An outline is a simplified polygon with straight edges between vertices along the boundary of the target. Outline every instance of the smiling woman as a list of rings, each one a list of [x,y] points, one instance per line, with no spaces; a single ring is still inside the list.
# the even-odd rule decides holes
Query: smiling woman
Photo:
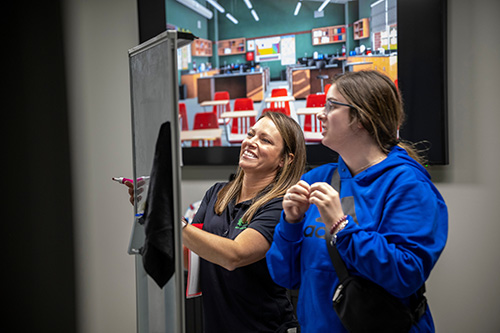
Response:
[[[273,240],[274,229],[280,218],[283,198],[288,188],[298,181],[305,168],[306,156],[305,142],[299,125],[291,118],[281,113],[268,112],[261,116],[251,129],[241,145],[239,166],[235,179],[227,183],[216,183],[206,193],[191,224],[202,225],[201,229],[185,222],[182,223],[182,238],[184,246],[202,257],[200,264],[200,283],[203,296],[204,332],[233,332],[242,330],[264,332],[285,332],[289,329],[299,327],[292,304],[287,296],[286,289],[273,282],[266,265],[265,254],[269,249]],[[133,204],[134,183],[126,181]]]
[[[204,332],[238,331],[245,329],[251,331],[262,331],[285,332],[290,328],[299,327],[292,306],[286,294],[286,290],[273,282],[265,262],[265,254],[270,247],[275,227],[281,214],[283,195],[290,186],[298,181],[305,167],[305,143],[299,125],[285,114],[269,112],[260,117],[251,129],[241,145],[238,170],[235,179],[228,183],[217,183],[206,193],[192,223],[203,223],[202,230],[190,225],[183,227],[183,241],[185,246],[201,257],[201,287],[203,295]]]

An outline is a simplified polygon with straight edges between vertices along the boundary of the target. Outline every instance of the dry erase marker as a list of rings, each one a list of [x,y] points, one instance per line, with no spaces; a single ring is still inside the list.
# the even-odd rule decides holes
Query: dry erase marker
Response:
[[[127,181],[133,183],[133,180],[131,179],[126,178],[122,177],[112,177],[112,181],[113,180],[120,183],[121,184],[125,184],[123,183]]]
[[[128,181],[132,183],[134,183],[135,182],[131,179],[126,178],[122,177],[112,177],[112,181],[113,180],[122,184],[124,184],[124,182]],[[149,176],[138,177],[137,181],[145,180],[145,181],[149,179]]]

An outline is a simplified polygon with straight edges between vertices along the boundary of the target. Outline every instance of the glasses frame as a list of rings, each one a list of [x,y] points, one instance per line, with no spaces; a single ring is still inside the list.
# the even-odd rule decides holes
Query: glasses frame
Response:
[[[331,105],[337,105],[346,106],[352,108],[356,110],[357,108],[354,106],[350,104],[340,102],[329,99],[327,99],[325,103],[324,110],[325,115],[328,115],[331,110],[332,112],[333,106]]]

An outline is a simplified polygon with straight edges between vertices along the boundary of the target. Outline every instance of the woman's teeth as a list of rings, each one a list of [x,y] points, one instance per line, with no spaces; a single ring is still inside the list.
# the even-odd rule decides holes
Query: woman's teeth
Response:
[[[256,158],[256,155],[248,151],[246,151],[242,154],[246,157],[251,158]]]

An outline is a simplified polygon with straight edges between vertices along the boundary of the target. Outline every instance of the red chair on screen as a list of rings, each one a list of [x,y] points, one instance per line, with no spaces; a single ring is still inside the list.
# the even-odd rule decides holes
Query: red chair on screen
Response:
[[[249,98],[237,98],[234,103],[234,111],[254,110],[254,107],[253,100]]]
[[[228,139],[229,143],[234,144],[241,143],[246,136],[251,126],[252,126],[256,123],[255,116],[248,117],[240,117],[232,118],[232,123],[230,135]],[[234,112],[254,110],[253,100],[249,98],[237,98],[234,103]]]
[[[286,88],[274,88],[271,93],[271,97],[287,96],[288,94],[288,92]]]
[[[317,142],[321,141],[321,137],[316,134],[322,132],[321,122],[316,115],[304,115],[304,123],[303,127],[305,142]],[[306,107],[324,107],[326,102],[326,94],[308,94],[306,101]]]
[[[193,130],[202,129],[218,129],[219,127],[217,118],[215,114],[211,112],[199,112],[201,113],[196,113],[194,119]],[[199,140],[192,141],[191,145],[192,147],[207,146],[221,146],[221,139],[219,138],[215,140]]]
[[[230,100],[230,96],[228,91],[219,91],[214,93],[214,100],[228,100],[228,103],[224,105],[217,105],[213,106],[213,113],[216,114],[218,121],[219,125],[225,125],[229,124],[229,119],[224,119],[220,117],[223,112],[227,112],[231,111],[229,100]]]
[[[271,102],[268,107],[269,108],[273,109],[284,108],[286,111],[286,115],[290,116],[290,108],[289,101],[284,101],[282,102]],[[271,97],[275,97],[288,96],[288,92],[286,88],[276,88],[271,91]]]
[[[179,118],[181,125],[181,130],[185,131],[189,130],[187,115],[186,107],[185,103],[179,103]]]

